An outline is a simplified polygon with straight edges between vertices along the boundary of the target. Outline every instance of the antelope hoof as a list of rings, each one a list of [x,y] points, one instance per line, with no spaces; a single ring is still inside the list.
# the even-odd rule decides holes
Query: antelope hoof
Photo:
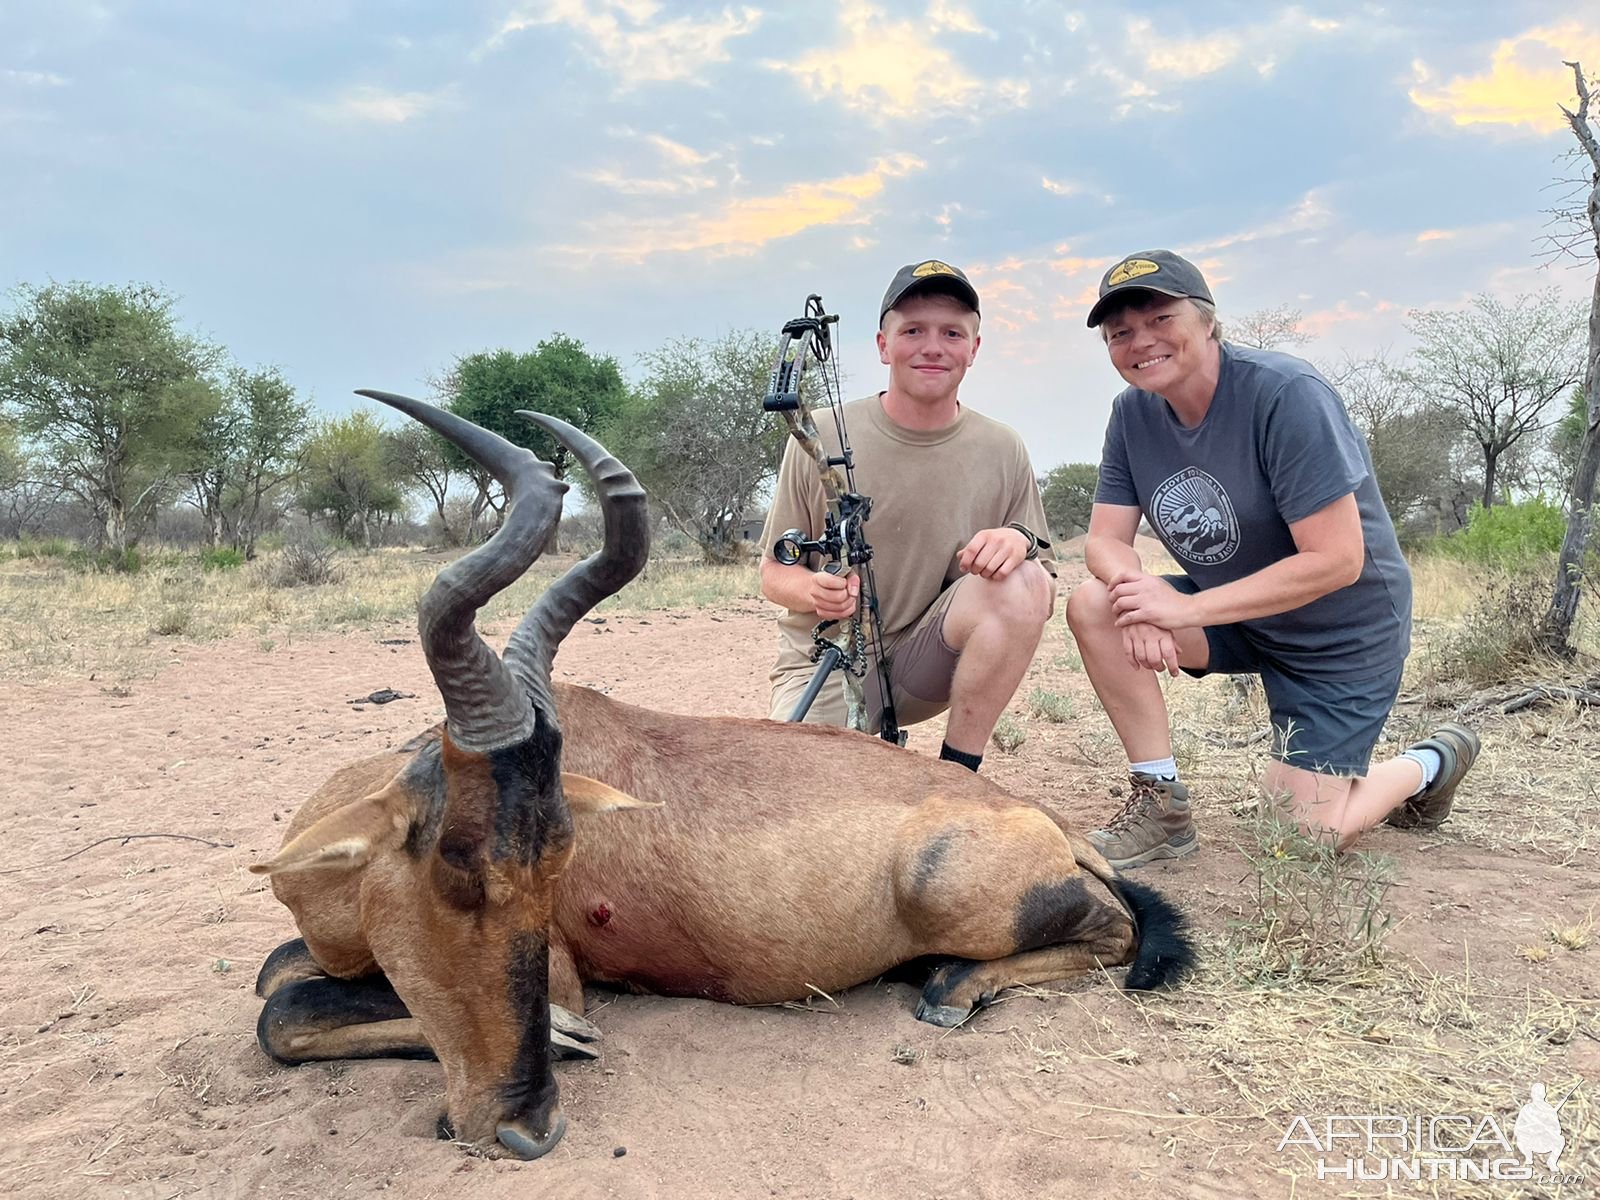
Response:
[[[550,1004],[550,1020],[553,1035],[559,1033],[574,1041],[581,1042],[594,1042],[599,1040],[603,1034],[599,1028],[582,1017],[558,1005]]]
[[[566,1124],[564,1114],[558,1109],[549,1131],[541,1135],[521,1122],[502,1122],[497,1127],[496,1133],[499,1144],[516,1157],[523,1160],[532,1160],[543,1156],[555,1147],[565,1132]]]
[[[919,1000],[916,1015],[916,1019],[946,1028],[952,1028],[960,1025],[969,1018],[973,1010],[969,1008],[962,1008],[946,1005],[933,1005],[924,1000]]]
[[[551,1055],[552,1061],[594,1060],[600,1058],[600,1051],[593,1045],[586,1041],[582,1041],[552,1028],[550,1039]]]

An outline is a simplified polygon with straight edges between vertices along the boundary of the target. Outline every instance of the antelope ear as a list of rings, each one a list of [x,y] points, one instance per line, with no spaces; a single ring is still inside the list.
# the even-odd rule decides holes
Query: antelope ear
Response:
[[[410,793],[397,780],[383,789],[328,814],[283,847],[272,860],[250,865],[251,873],[271,875],[282,872],[327,868],[351,870],[364,866],[377,851],[403,838],[412,823],[412,804]]]
[[[640,800],[587,776],[563,772],[562,777],[563,790],[570,811],[575,814],[594,814],[629,808],[654,808],[663,806],[661,802]]]

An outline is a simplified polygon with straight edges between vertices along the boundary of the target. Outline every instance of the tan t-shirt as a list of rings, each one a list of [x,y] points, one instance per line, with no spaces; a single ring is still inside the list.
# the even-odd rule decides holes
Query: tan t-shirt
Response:
[[[850,402],[843,411],[852,448],[856,489],[873,500],[864,534],[873,550],[872,561],[885,640],[892,646],[898,633],[915,623],[948,585],[960,577],[958,554],[977,532],[1017,521],[1047,538],[1047,526],[1035,477],[1021,438],[1012,428],[963,406],[955,422],[937,431],[917,431],[899,427],[883,412],[881,394]],[[787,529],[798,528],[814,539],[824,531],[825,503],[815,462],[790,438],[762,536],[764,558],[772,558],[772,544]],[[810,671],[816,613],[786,610],[780,618],[780,651],[773,678],[792,669]],[[821,437],[831,456],[840,453],[832,416],[825,410],[815,414]],[[1038,561],[1054,576],[1056,569],[1052,556],[1041,547]],[[812,570],[821,566],[813,555]]]

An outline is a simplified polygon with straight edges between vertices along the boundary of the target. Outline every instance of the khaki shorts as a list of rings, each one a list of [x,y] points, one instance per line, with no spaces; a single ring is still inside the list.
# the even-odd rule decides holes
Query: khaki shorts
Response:
[[[936,716],[948,709],[951,684],[959,654],[943,638],[944,618],[964,577],[948,586],[917,621],[888,640],[888,651],[895,717],[901,727],[919,723]],[[811,681],[815,666],[774,673],[769,715],[773,720],[786,721]],[[843,726],[848,722],[843,668],[833,671],[807,713],[806,722]],[[862,682],[870,732],[876,732],[882,723],[882,679],[869,652],[868,672]]]

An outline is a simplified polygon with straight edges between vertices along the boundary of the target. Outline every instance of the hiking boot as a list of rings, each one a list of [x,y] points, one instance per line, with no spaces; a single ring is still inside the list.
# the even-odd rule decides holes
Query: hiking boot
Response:
[[[1126,870],[1157,859],[1183,857],[1198,847],[1198,836],[1192,824],[1188,788],[1174,780],[1162,780],[1136,774],[1130,777],[1130,793],[1122,808],[1103,829],[1092,830],[1086,837],[1114,868]]]
[[[1433,782],[1417,794],[1408,798],[1385,817],[1385,822],[1402,829],[1433,830],[1451,814],[1455,791],[1480,753],[1480,739],[1471,729],[1453,722],[1443,724],[1427,739],[1412,745],[1408,749],[1431,749],[1440,755],[1441,767]]]

